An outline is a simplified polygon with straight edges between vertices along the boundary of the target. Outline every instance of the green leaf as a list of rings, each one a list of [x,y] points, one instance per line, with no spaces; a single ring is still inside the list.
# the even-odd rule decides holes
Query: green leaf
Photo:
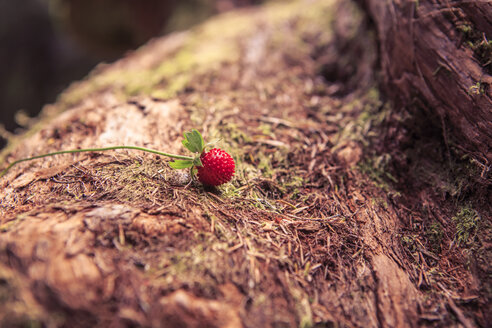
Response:
[[[194,129],[190,132],[185,132],[184,135],[184,139],[182,142],[183,146],[189,150],[194,153],[200,153],[203,151],[204,147],[204,142],[203,138],[199,132],[195,129]]]
[[[193,151],[194,147],[193,149],[189,142],[186,138],[186,134],[185,136],[185,139],[183,140],[182,141],[183,146],[188,149],[188,150]]]
[[[194,164],[193,165],[193,160],[175,160],[171,162],[170,161],[169,165],[171,168],[176,169],[183,169],[192,167]]]

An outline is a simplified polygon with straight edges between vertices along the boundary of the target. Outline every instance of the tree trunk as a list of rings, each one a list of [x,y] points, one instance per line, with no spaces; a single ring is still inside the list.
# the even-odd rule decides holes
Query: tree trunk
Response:
[[[488,280],[481,280],[486,270],[490,230],[487,205],[458,209],[454,198],[446,202],[428,197],[424,206],[414,194],[394,190],[390,175],[362,154],[380,140],[381,124],[391,111],[378,94],[373,69],[378,55],[364,15],[352,2],[334,0],[270,4],[258,9],[249,9],[220,16],[190,31],[155,40],[114,64],[99,67],[86,80],[76,83],[61,95],[57,103],[46,107],[40,121],[21,137],[14,138],[2,155],[7,161],[58,150],[119,145],[132,145],[185,154],[180,139],[184,131],[199,129],[207,139],[222,138],[218,145],[234,155],[237,174],[231,183],[218,189],[206,189],[197,182],[187,183],[186,174],[169,168],[166,159],[139,152],[124,151],[56,156],[17,165],[0,182],[1,215],[0,254],[0,326],[42,325],[49,327],[283,327],[340,326],[345,327],[486,326]],[[474,104],[491,99],[489,94],[465,97]],[[484,150],[472,137],[465,145]],[[459,225],[461,217],[469,223],[466,229]],[[421,190],[422,197],[430,194],[430,187]],[[393,72],[394,68],[383,65],[383,72]],[[382,59],[386,50],[382,39]]]
[[[466,1],[449,1],[445,0],[427,1],[414,1],[396,0],[390,1],[362,0],[376,26],[380,50],[380,63],[384,78],[384,86],[388,94],[399,104],[424,107],[430,117],[438,116],[445,134],[449,134],[450,142],[457,143],[466,152],[488,167],[492,164],[492,2],[488,0]]]

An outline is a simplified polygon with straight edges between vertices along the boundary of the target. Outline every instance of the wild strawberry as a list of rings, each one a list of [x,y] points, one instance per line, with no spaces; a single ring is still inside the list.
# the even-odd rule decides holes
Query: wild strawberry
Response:
[[[214,148],[209,151],[201,154],[200,158],[202,166],[197,167],[199,181],[206,185],[217,186],[229,182],[232,178],[235,172],[235,164],[233,159],[226,151],[216,148]]]
[[[169,166],[174,169],[183,169],[190,168],[192,173],[195,168],[198,170],[198,177],[201,182],[206,185],[217,186],[229,182],[232,178],[235,172],[235,163],[231,156],[226,152],[217,148],[211,149],[208,153],[203,150],[210,144],[205,144],[202,135],[195,128],[192,131],[184,133],[184,138],[182,141],[183,146],[191,152],[193,156],[176,155],[155,150],[136,146],[115,146],[100,148],[92,148],[68,150],[62,150],[17,160],[8,165],[3,171],[0,171],[0,177],[4,176],[10,168],[19,163],[23,162],[61,154],[88,152],[95,152],[122,149],[138,150],[173,158],[174,160],[169,162]]]

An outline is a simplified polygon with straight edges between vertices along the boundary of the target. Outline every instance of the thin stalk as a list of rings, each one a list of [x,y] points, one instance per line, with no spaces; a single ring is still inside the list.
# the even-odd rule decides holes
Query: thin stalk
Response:
[[[171,154],[151,149],[141,147],[133,146],[111,146],[113,147],[95,148],[80,149],[72,150],[68,150],[53,152],[22,159],[12,162],[9,166],[0,173],[0,177],[4,176],[10,168],[11,169],[14,165],[23,162],[38,159],[51,156],[63,154],[77,153],[86,152],[96,152],[112,150],[125,149],[139,150],[142,151],[156,154],[167,157],[185,160],[193,160],[193,157]]]

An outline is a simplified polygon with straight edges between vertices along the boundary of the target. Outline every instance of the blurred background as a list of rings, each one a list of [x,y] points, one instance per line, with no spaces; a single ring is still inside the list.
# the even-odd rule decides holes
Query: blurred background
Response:
[[[9,132],[19,132],[22,123],[39,112],[45,104],[54,102],[58,94],[73,81],[81,79],[97,64],[103,62],[110,62],[122,57],[125,52],[137,48],[151,38],[179,30],[187,29],[213,15],[240,7],[256,5],[265,0],[0,0],[0,124]],[[0,147],[4,147],[5,139],[1,138]]]

